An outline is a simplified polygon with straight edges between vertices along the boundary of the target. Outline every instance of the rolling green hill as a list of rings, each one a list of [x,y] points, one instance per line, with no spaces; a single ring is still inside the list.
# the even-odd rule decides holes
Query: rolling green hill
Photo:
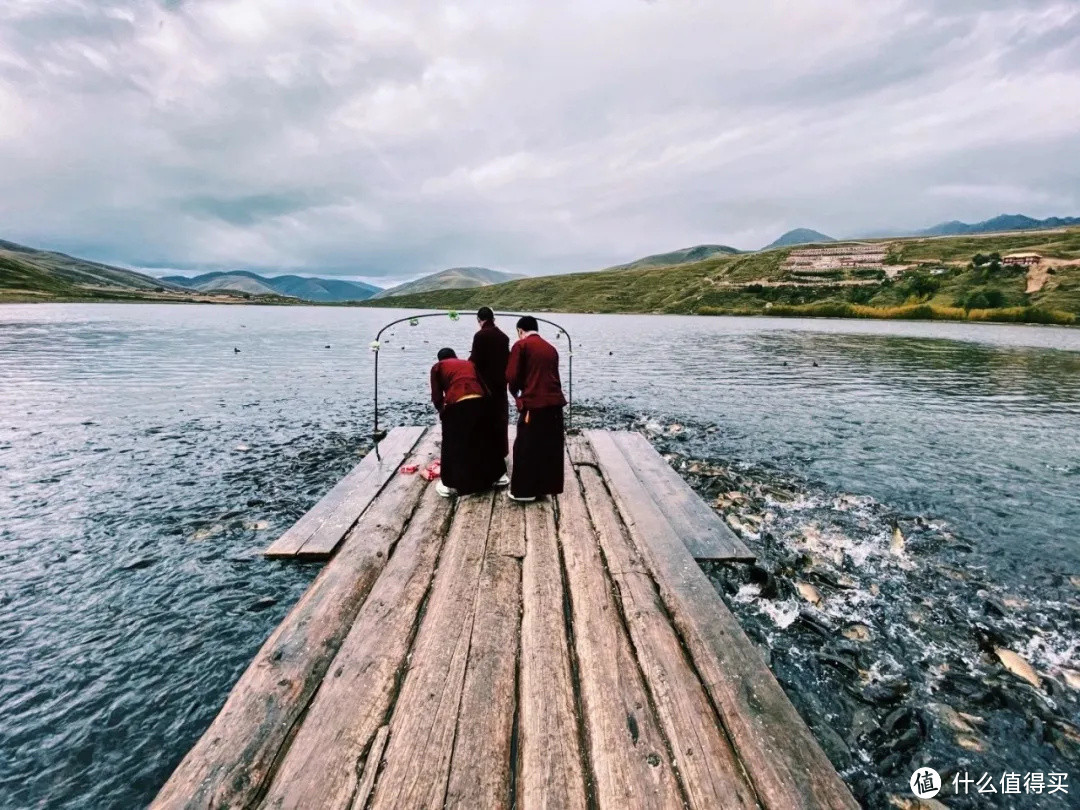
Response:
[[[889,246],[886,269],[897,273],[892,279],[882,270],[835,271],[828,277],[809,280],[783,268],[792,247],[747,254],[712,256],[704,260],[669,266],[618,268],[598,272],[531,278],[479,289],[436,291],[367,302],[371,305],[416,308],[472,310],[482,305],[517,311],[628,312],[730,314],[821,315],[843,317],[908,317],[1073,322],[1080,313],[1080,228],[1014,234],[872,240]],[[1028,294],[1028,268],[1003,266],[997,263],[972,264],[977,254],[1009,253],[1015,251],[1037,251],[1046,258],[1044,284]]]
[[[733,247],[722,245],[698,245],[696,246],[644,257],[629,263],[607,268],[609,270],[621,270],[668,266],[704,260],[719,255],[733,255],[741,252]]]
[[[451,289],[463,289],[484,287],[522,278],[520,274],[513,274],[481,267],[455,267],[379,292],[371,297],[375,300],[404,295]]]
[[[766,250],[779,247],[793,246],[803,244],[835,242],[834,238],[814,230],[805,228],[798,228],[790,231],[783,234],[764,248]]]
[[[280,296],[255,296],[239,291],[218,291],[208,292],[189,289],[169,281],[122,268],[77,258],[56,252],[39,250],[0,239],[0,302],[83,301],[145,300],[160,301],[235,303],[250,300],[266,303],[297,302]]]

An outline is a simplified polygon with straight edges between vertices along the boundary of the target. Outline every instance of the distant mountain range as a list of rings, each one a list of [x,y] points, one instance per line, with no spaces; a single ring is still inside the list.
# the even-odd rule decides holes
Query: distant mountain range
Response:
[[[409,294],[451,289],[464,289],[488,286],[502,283],[526,277],[520,274],[513,274],[481,267],[455,267],[380,292],[370,297],[374,300]]]
[[[313,278],[292,275],[276,276],[264,276],[248,271],[208,272],[194,277],[168,276],[161,279],[171,284],[204,292],[234,292],[251,295],[276,295],[323,303],[368,300],[382,288],[360,282],[339,279]]]
[[[837,241],[833,238],[814,230],[805,228],[798,228],[786,232],[764,248],[765,249],[813,243],[832,242]]]
[[[941,223],[926,229],[910,232],[898,230],[892,231],[884,231],[858,238],[876,238],[924,236],[949,236],[1016,231],[1050,229],[1080,225],[1080,217],[1052,217],[1040,220],[1020,214],[1003,214],[978,223],[966,223],[955,220]],[[838,240],[814,230],[803,228],[797,228],[786,233],[768,245],[764,249],[814,243],[833,242]]]
[[[130,270],[76,258],[62,253],[35,249],[0,239],[0,294],[32,300],[46,300],[50,298],[72,298],[160,296],[176,298],[190,298],[190,292],[170,283]]]
[[[606,268],[606,270],[623,270],[674,265],[704,260],[716,255],[733,255],[741,252],[735,248],[724,245],[704,244],[659,254],[650,255],[629,263]]]
[[[1008,231],[1049,229],[1080,225],[1080,217],[1052,217],[1040,220],[1020,214],[1002,215],[978,223],[970,224],[958,221],[945,222],[918,232],[914,235],[934,236],[988,233]]]

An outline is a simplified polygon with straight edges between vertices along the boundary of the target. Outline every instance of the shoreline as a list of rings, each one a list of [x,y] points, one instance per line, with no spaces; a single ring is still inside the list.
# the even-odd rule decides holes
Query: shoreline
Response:
[[[1080,317],[1062,310],[1048,310],[1037,307],[1013,307],[996,310],[970,310],[973,314],[958,315],[963,309],[921,304],[900,307],[874,307],[855,305],[812,304],[801,306],[778,306],[770,309],[744,310],[702,306],[695,311],[680,312],[672,311],[598,310],[583,311],[533,308],[528,311],[541,314],[586,315],[668,316],[721,318],[786,318],[843,321],[896,321],[918,323],[949,323],[1040,326],[1074,328],[1080,327]],[[347,308],[454,312],[468,309],[386,304],[391,299],[380,299],[378,306],[367,301],[333,302],[265,300],[196,300],[123,297],[63,298],[11,298],[0,295],[0,305],[51,304],[161,304],[198,305]],[[838,308],[847,308],[858,314],[843,315],[835,313]],[[528,309],[517,307],[494,307],[498,309]]]

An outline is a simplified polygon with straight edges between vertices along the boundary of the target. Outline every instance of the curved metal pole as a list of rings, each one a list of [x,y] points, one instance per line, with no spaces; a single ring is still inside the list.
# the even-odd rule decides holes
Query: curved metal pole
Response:
[[[451,311],[440,311],[442,312],[416,314],[394,320],[386,324],[377,332],[376,337],[371,346],[375,354],[374,371],[374,414],[373,437],[377,444],[385,435],[385,431],[380,431],[378,421],[378,383],[379,357],[381,346],[381,338],[384,332],[391,327],[406,322],[433,317],[447,317]],[[568,330],[556,322],[538,316],[534,316],[538,322],[546,323],[554,327],[567,337],[569,354],[568,361],[568,429],[572,429],[573,409],[573,371],[572,367],[573,355],[573,347],[572,338]],[[494,317],[524,317],[519,313],[513,313],[495,312]]]

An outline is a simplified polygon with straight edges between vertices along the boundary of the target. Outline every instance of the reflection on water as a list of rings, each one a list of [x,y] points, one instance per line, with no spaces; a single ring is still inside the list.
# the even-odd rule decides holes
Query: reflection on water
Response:
[[[349,309],[128,305],[0,306],[0,806],[129,807],[145,803],[209,722],[238,674],[317,569],[264,562],[258,552],[360,458],[370,432],[371,340],[378,327],[401,312]],[[873,497],[902,511],[942,518],[1003,578],[1076,573],[1080,559],[1080,331],[1008,326],[580,315],[556,317],[574,337],[574,398],[636,414],[711,423],[718,427],[698,453],[772,466],[831,488]],[[391,333],[381,355],[384,422],[405,423],[426,417],[426,372],[441,345],[467,351],[473,326],[464,318],[458,323],[433,319]]]

